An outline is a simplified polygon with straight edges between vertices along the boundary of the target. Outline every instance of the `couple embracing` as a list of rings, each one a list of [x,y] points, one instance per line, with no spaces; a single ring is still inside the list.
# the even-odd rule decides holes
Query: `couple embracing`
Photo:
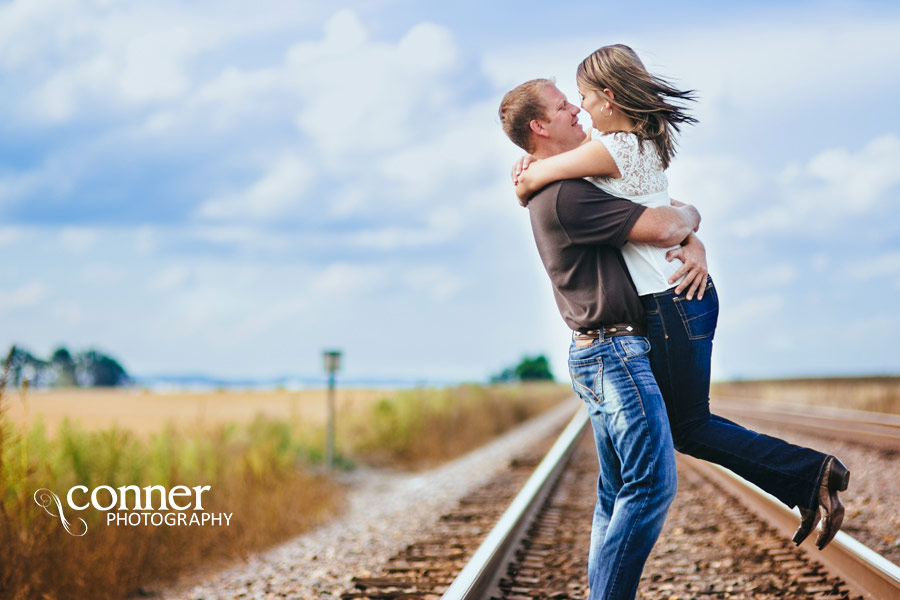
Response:
[[[799,545],[822,520],[817,542],[821,550],[840,529],[844,510],[837,493],[847,488],[850,472],[837,458],[750,430],[709,412],[710,359],[718,312],[718,295],[707,270],[705,248],[695,234],[701,219],[696,209],[669,198],[665,171],[674,155],[675,135],[682,124],[695,122],[683,105],[694,96],[649,73],[633,50],[623,44],[602,47],[580,63],[576,76],[582,107],[590,114],[593,132],[587,137],[578,121],[579,110],[548,79],[528,81],[505,94],[499,112],[504,132],[529,154],[513,167],[512,177],[521,203],[528,207],[535,240],[562,317],[573,332],[568,361],[573,388],[587,405],[601,468],[587,565],[591,600],[634,599],[645,561],[657,539],[677,487],[674,450],[724,466],[800,511],[801,521],[793,540]]]

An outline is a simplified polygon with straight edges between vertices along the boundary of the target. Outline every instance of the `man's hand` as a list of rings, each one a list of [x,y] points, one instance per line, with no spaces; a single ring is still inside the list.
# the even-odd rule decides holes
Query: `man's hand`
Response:
[[[520,176],[535,159],[530,154],[526,154],[521,157],[513,166],[511,170],[511,178],[514,186],[518,186]],[[518,192],[521,190],[517,190],[517,195],[519,198],[519,202],[520,206],[526,207],[529,199]]]
[[[695,294],[698,300],[702,299],[706,286],[708,271],[705,247],[696,235],[690,233],[684,245],[667,253],[666,259],[670,262],[677,258],[683,262],[683,266],[669,279],[669,284],[673,283],[683,276],[684,278],[675,289],[675,293],[680,294],[687,288],[686,299],[691,300]]]

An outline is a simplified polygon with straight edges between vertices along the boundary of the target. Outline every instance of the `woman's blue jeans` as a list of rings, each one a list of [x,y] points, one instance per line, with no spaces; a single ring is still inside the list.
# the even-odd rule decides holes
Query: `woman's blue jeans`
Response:
[[[659,535],[677,487],[674,453],[664,402],[652,374],[648,358],[650,346],[645,337],[623,336],[595,340],[587,347],[578,347],[573,341],[569,355],[569,367],[574,389],[587,405],[600,463],[598,498],[594,511],[588,567],[591,600],[632,600],[635,596],[643,566]]]
[[[716,290],[710,278],[702,300],[688,299],[671,291],[641,296],[646,313],[651,347],[650,364],[665,402],[675,448],[681,452],[725,467],[773,495],[790,507],[797,506],[808,508],[816,507],[818,487],[827,456],[811,449],[790,444],[778,438],[754,432],[726,419],[709,413],[710,361],[719,308]]]

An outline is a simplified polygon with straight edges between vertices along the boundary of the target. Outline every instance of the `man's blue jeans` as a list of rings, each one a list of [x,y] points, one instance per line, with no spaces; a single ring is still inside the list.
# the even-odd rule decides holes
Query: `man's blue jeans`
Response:
[[[663,400],[653,376],[648,358],[650,346],[645,337],[622,336],[595,340],[590,346],[578,347],[573,341],[569,355],[569,366],[574,390],[587,404],[600,463],[598,498],[593,517],[588,567],[591,600],[630,600],[634,598],[645,562],[658,537],[677,487],[673,445]]]
[[[818,487],[827,456],[814,450],[790,444],[780,439],[757,433],[716,415],[710,414],[709,405],[710,364],[713,339],[718,317],[718,295],[710,278],[703,299],[688,299],[671,291],[642,296],[648,324],[648,336],[652,347],[650,361],[656,380],[665,400],[675,447],[679,451],[723,466],[770,493],[787,505],[809,508],[816,506]]]

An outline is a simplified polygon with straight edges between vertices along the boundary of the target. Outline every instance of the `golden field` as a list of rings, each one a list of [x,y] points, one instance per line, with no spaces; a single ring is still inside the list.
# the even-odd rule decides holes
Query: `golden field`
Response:
[[[711,387],[711,395],[715,397],[745,399],[764,402],[770,401],[805,405],[833,407],[893,414],[900,414],[900,376],[881,376],[879,377],[852,377],[785,379],[738,381],[728,382],[714,382]]]
[[[234,390],[159,392],[143,389],[116,388],[70,389],[30,390],[32,391],[6,390],[6,417],[19,427],[29,427],[41,419],[49,434],[55,433],[64,419],[90,430],[118,427],[143,437],[172,426],[180,430],[200,428],[204,429],[232,423],[248,423],[258,416],[276,419],[287,419],[313,428],[323,426],[326,421],[326,389],[292,391],[282,390]],[[378,401],[394,394],[391,390],[339,388],[336,392],[336,411],[339,418],[348,414],[368,412]]]
[[[52,390],[26,393],[0,385],[0,541],[0,598],[58,600],[123,598],[147,583],[170,579],[214,561],[230,561],[308,530],[342,509],[343,487],[322,468],[327,391],[218,391],[203,393],[156,393],[140,390]],[[344,470],[357,462],[412,469],[425,468],[462,454],[573,395],[566,385],[462,386],[449,388],[401,390],[337,390],[337,467]],[[68,535],[59,522],[35,505],[35,491],[44,488],[62,493],[78,485],[94,490],[100,486],[209,486],[205,510],[234,514],[228,527],[105,526],[102,511],[86,509],[81,515],[91,530],[83,537]]]

